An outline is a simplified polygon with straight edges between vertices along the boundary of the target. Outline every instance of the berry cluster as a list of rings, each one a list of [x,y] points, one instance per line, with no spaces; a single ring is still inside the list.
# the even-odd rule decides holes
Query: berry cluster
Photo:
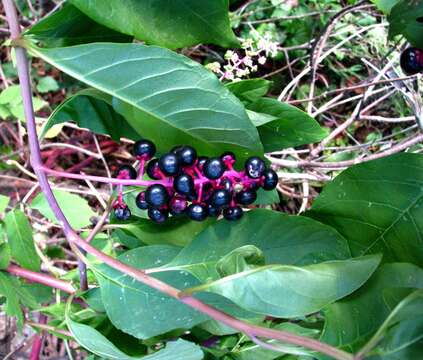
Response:
[[[409,47],[403,51],[401,55],[400,62],[402,68],[405,73],[409,75],[412,75],[423,72],[423,50],[412,47]]]
[[[136,180],[130,184],[146,187],[136,196],[136,205],[143,210],[147,210],[149,218],[157,223],[163,223],[170,215],[177,216],[185,214],[194,221],[202,221],[209,217],[218,217],[221,213],[226,220],[239,220],[243,214],[242,205],[249,205],[255,202],[257,195],[257,189],[261,187],[265,190],[273,190],[279,181],[276,172],[266,167],[265,163],[260,157],[251,157],[246,160],[244,170],[236,171],[233,166],[236,160],[235,155],[230,152],[225,153],[219,157],[210,157],[198,156],[195,149],[188,145],[175,147],[168,153],[164,154],[158,158],[153,158],[156,152],[156,146],[149,140],[140,140],[135,143],[133,152],[139,163],[138,171],[132,166],[124,165],[119,168],[117,178],[124,180]],[[114,214],[117,219],[126,220],[130,218],[131,212],[123,200],[123,185],[119,185],[117,200],[114,205]],[[143,180],[144,172],[153,180]]]

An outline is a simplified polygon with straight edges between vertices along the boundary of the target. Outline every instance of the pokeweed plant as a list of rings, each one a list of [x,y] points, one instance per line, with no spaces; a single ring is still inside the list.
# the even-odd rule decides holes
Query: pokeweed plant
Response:
[[[304,216],[291,216],[269,209],[250,209],[243,215],[242,208],[255,203],[270,203],[258,187],[276,194],[277,174],[263,158],[265,152],[321,141],[327,134],[313,118],[295,107],[264,96],[270,84],[263,79],[251,79],[223,85],[212,72],[190,59],[169,49],[205,43],[231,48],[240,44],[229,26],[228,0],[174,2],[69,0],[57,11],[21,34],[12,0],[3,0],[12,36],[23,99],[32,164],[44,196],[33,201],[33,208],[56,218],[81,265],[60,278],[40,272],[40,262],[32,236],[32,228],[24,213],[16,209],[6,213],[2,224],[7,236],[0,245],[0,294],[6,298],[5,309],[22,327],[25,321],[37,330],[50,331],[60,338],[74,340],[95,358],[118,359],[309,359],[417,359],[422,352],[423,224],[423,155],[405,153],[353,166],[327,185]],[[32,105],[26,51],[89,86],[65,100],[51,115],[39,138],[54,125],[68,120],[118,140],[122,137],[133,139],[137,170],[128,163],[119,169],[115,179],[53,170],[42,162]],[[106,212],[88,235],[80,233],[88,207],[52,190],[46,176],[102,182],[117,186]],[[49,324],[33,323],[31,311],[24,317],[21,307],[44,314]],[[30,290],[19,278],[42,284],[44,292]],[[65,201],[78,208],[74,225],[64,205]],[[394,6],[408,14],[407,6],[419,6],[404,0]],[[414,70],[422,63],[408,52],[408,63]],[[100,233],[110,211],[111,232]],[[222,212],[225,219],[194,222]],[[124,247],[107,247],[108,237]],[[1,212],[6,210],[8,198],[0,198]],[[400,33],[393,18],[392,37]],[[413,32],[409,42],[418,47],[419,43]],[[409,26],[402,34],[409,38]],[[178,216],[187,212],[189,219]]]

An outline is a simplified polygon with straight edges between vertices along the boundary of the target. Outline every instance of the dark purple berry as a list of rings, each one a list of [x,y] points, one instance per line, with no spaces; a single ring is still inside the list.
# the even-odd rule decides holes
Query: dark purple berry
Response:
[[[152,207],[155,208],[159,208],[163,206],[167,203],[169,199],[169,195],[167,189],[163,185],[159,184],[155,184],[150,186],[149,186],[145,192],[145,199],[148,204]]]
[[[136,179],[137,177],[137,171],[132,166],[128,165],[124,165],[120,166],[117,172],[117,178],[122,179],[128,180],[131,179]]]
[[[146,168],[146,172],[148,176],[152,179],[157,180],[161,179],[161,173],[158,164],[158,159],[154,159],[150,161],[149,161]]]
[[[173,186],[175,190],[178,194],[186,196],[195,194],[195,190],[194,181],[192,177],[190,175],[186,174],[181,174],[174,178],[173,185]]]
[[[219,189],[214,191],[210,199],[209,200],[210,203],[213,207],[220,208],[228,206],[231,200],[231,193],[228,191],[223,189]]]
[[[134,145],[133,152],[136,157],[140,157],[144,160],[149,160],[155,155],[156,151],[156,147],[152,141],[144,139],[137,141]]]
[[[406,74],[411,75],[416,74],[423,71],[423,50],[418,49],[413,47],[410,47],[402,52],[400,59],[400,63],[403,70]]]
[[[127,205],[119,205],[114,208],[114,215],[116,219],[123,221],[129,220],[129,219],[131,216],[131,212]]]
[[[232,191],[232,187],[233,183],[232,180],[226,177],[225,177],[221,179],[219,183],[219,187],[228,191]]]
[[[160,224],[166,221],[168,217],[168,211],[165,209],[149,208],[147,213],[149,218],[156,223]]]
[[[266,169],[263,175],[264,176],[262,188],[267,191],[275,189],[278,183],[278,177],[277,173],[274,170],[270,169]]]
[[[218,209],[210,204],[208,206],[208,216],[213,217],[218,217],[220,215],[221,211],[222,210]]]
[[[230,207],[223,210],[223,214],[224,218],[230,221],[233,221],[241,219],[243,215],[243,211],[241,207],[237,206],[233,207]]]
[[[136,198],[136,203],[137,207],[143,210],[146,210],[148,208],[148,204],[146,200],[145,199],[145,195],[146,195],[145,191],[143,191],[138,194]]]
[[[181,161],[178,155],[172,153],[168,153],[160,157],[158,163],[160,169],[165,175],[170,176],[174,176],[180,173],[181,169]]]
[[[181,161],[182,166],[186,167],[194,165],[194,164],[197,159],[197,153],[195,149],[193,147],[189,146],[184,146],[179,149],[176,153],[179,157]]]
[[[187,201],[181,197],[176,196],[171,199],[169,205],[170,209],[170,213],[173,215],[179,215],[184,213],[187,208]]]
[[[182,145],[176,145],[178,146],[174,146],[170,151],[172,153],[176,155],[178,155],[181,150],[184,146]]]
[[[233,164],[235,163],[236,159],[236,157],[234,153],[230,152],[226,152],[222,154],[220,158],[226,163]]]
[[[257,198],[257,194],[255,190],[251,189],[246,189],[236,194],[236,199],[237,203],[239,203],[243,205],[249,205],[255,202]]]
[[[203,167],[205,163],[208,159],[208,157],[204,156],[200,156],[199,158],[198,156],[197,163],[196,162],[198,169],[202,171]]]
[[[260,178],[264,172],[266,168],[265,163],[261,158],[254,156],[249,158],[248,158],[245,163],[245,171],[247,175],[251,178],[256,179]]]
[[[225,171],[226,167],[223,161],[219,158],[209,158],[204,164],[203,168],[203,172],[206,177],[211,180],[215,180],[221,177]]]
[[[195,221],[202,221],[206,219],[208,215],[208,210],[206,206],[202,204],[192,204],[188,206],[187,211],[189,218]]]

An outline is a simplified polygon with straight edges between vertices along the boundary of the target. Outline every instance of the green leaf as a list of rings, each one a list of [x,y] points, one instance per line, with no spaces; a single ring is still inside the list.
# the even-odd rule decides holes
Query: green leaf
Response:
[[[11,280],[12,278],[8,275],[0,272],[0,294],[6,297],[5,311],[9,316],[16,317],[19,330],[22,330],[24,317],[19,304],[19,299],[14,287],[14,285]]]
[[[374,255],[347,260],[328,262],[300,267],[285,265],[270,265],[258,267],[199,286],[188,291],[207,291],[219,294],[229,299],[242,308],[252,312],[269,316],[288,318],[293,318],[307,315],[320,310],[329,304],[350,294],[364,284],[377,267],[380,261],[380,256]]]
[[[94,44],[52,49],[37,48],[32,44],[27,44],[33,54],[40,57],[66,73],[114,97],[113,102],[114,109],[123,115],[140,136],[154,140],[160,152],[164,152],[175,145],[187,143],[195,147],[201,153],[207,155],[218,155],[225,151],[234,151],[241,161],[251,154],[260,155],[262,150],[257,131],[249,120],[242,103],[225,88],[213,74],[194,61],[165,49],[135,44]]]
[[[353,256],[375,253],[383,253],[385,262],[402,261],[423,265],[423,171],[423,155],[419,154],[403,153],[397,155],[353,166],[338,176],[326,186],[321,194],[314,202],[311,210],[308,214],[312,217],[334,227],[348,240]]]
[[[233,223],[223,220],[219,221],[215,224],[210,226],[194,238],[192,242],[181,251],[166,267],[172,269],[182,269],[188,271],[202,281],[219,278],[215,265],[220,259],[234,250],[246,245],[255,246],[263,252],[267,264],[291,264],[300,265],[309,264],[336,259],[345,259],[351,256],[345,240],[331,228],[320,223],[304,217],[288,215],[270,210],[258,209],[247,212],[241,220]]]
[[[16,262],[25,268],[35,271],[40,271],[40,260],[36,252],[32,235],[32,228],[25,214],[19,210],[16,209],[9,212],[4,219],[8,239],[8,243],[10,247],[11,253]]]
[[[280,202],[278,191],[276,189],[271,191],[266,191],[262,189],[258,189],[257,194],[257,199],[254,203],[254,205],[266,205],[278,203]]]
[[[4,270],[5,269],[9,266],[11,259],[11,251],[8,243],[0,243],[0,270]],[[0,231],[2,231],[1,228]]]
[[[378,344],[377,348],[370,353],[380,356],[382,359],[393,357],[403,359],[408,358],[405,354],[409,351],[408,347],[415,345],[419,340],[423,339],[423,290],[416,290],[400,302],[392,311],[373,337],[366,346],[366,354],[374,345]]]
[[[256,78],[258,79],[251,79],[243,80],[226,84],[226,87],[236,96],[242,101],[250,102],[254,102],[258,100],[262,97],[266,95],[270,88],[272,82],[264,79]]]
[[[166,244],[178,246],[184,246],[190,243],[194,237],[207,227],[215,222],[215,219],[210,218],[202,222],[196,222],[184,217],[172,217],[163,224],[156,224],[148,219],[140,219],[134,222],[119,224],[114,224],[113,226],[126,232],[138,239],[138,246],[146,244],[150,245],[161,244]]]
[[[377,8],[385,14],[389,14],[391,11],[391,9],[401,0],[371,0],[377,7]]]
[[[90,219],[92,217],[97,215],[88,204],[87,200],[78,195],[59,190],[54,190],[53,192],[61,208],[72,227],[79,229],[91,224]],[[44,216],[51,221],[57,224],[58,222],[49,206],[44,194],[40,193],[31,201],[31,208],[39,211]]]
[[[57,91],[59,88],[59,86],[57,82],[53,77],[49,76],[45,76],[40,79],[37,85],[37,90],[41,93],[46,93],[52,91]]]
[[[267,98],[263,98],[248,106],[248,109],[258,113],[262,113],[273,116],[277,120],[267,117],[261,117],[258,129],[260,137],[266,152],[276,151],[285,148],[298,146],[317,142],[323,139],[327,134],[314,119],[304,112],[294,106],[280,102],[274,99]]]
[[[10,201],[10,198],[8,196],[2,195],[0,193],[0,214],[4,213]]]
[[[65,5],[59,10],[38,22],[23,34],[26,36],[42,42],[44,46],[51,47],[57,47],[77,45],[82,43],[103,42],[131,42],[132,37],[123,34],[110,29],[97,23],[69,3],[65,3]]]
[[[388,18],[390,24],[389,31],[389,37],[391,38],[397,35],[402,34],[414,47],[423,48],[423,2],[414,0],[400,0],[392,9]]]
[[[177,1],[157,0],[153,2],[132,0],[109,0],[105,2],[101,0],[70,0],[72,4],[99,23],[126,34],[130,35],[149,44],[153,44],[174,49],[204,43],[211,43],[225,47],[234,47],[239,45],[238,41],[231,30],[228,13],[228,0],[201,1],[193,0]]]
[[[194,310],[181,302],[147,286],[105,265],[95,265],[94,269],[100,285],[102,300],[108,316],[115,327],[137,338],[145,339],[177,329],[187,329],[211,319],[205,315]],[[121,255],[118,259],[135,268],[142,269],[156,267],[167,263],[179,252],[179,248],[161,245],[154,245],[131,250]],[[187,287],[196,286],[201,283],[188,273],[183,271],[167,271],[151,274],[156,278],[177,288],[183,289]],[[231,302],[216,294],[200,294],[198,298],[226,312],[242,318],[258,317],[240,309]]]
[[[337,346],[341,346],[351,351],[357,351],[370,337],[379,327],[390,313],[390,309],[383,297],[384,292],[388,289],[393,288],[402,288],[406,289],[415,288],[423,289],[423,270],[414,265],[405,263],[384,264],[380,269],[379,268],[365,285],[355,293],[348,297],[328,306],[323,310],[325,318],[325,326],[321,341]]]
[[[50,116],[45,126],[40,137],[43,138],[46,134],[54,125],[70,121],[75,122],[79,127],[86,128],[98,134],[106,134],[111,136],[115,141],[119,141],[123,137],[138,141],[139,137],[135,131],[121,115],[114,111],[111,105],[112,101],[111,96],[94,89],[85,89],[68,98],[65,102],[58,106]]]
[[[167,343],[165,348],[158,351],[152,354],[144,356],[131,356],[123,352],[119,349],[109,340],[97,330],[90,326],[73,321],[67,311],[66,316],[66,324],[77,342],[86,349],[95,354],[109,359],[124,360],[199,360],[203,359],[203,353],[200,347],[190,342],[180,339],[176,341],[172,341]]]

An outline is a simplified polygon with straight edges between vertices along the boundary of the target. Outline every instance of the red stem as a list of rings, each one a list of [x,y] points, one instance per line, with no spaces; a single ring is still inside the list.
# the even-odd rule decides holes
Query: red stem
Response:
[[[41,334],[36,334],[34,338],[34,342],[33,342],[30,356],[29,360],[39,360],[43,345],[44,337],[44,333],[42,330]],[[39,322],[41,325],[45,325],[47,321],[47,317],[43,314],[39,314]]]
[[[18,276],[30,281],[38,283],[61,290],[68,293],[72,294],[76,291],[70,282],[67,282],[42,273],[34,272],[30,270],[22,268],[18,266],[14,265],[9,265],[6,271],[11,274]]]
[[[52,211],[62,226],[65,235],[68,241],[83,249],[101,261],[121,272],[167,295],[177,299],[195,309],[217,320],[238,331],[258,337],[270,338],[305,347],[325,354],[340,360],[353,360],[354,356],[344,351],[318,341],[287,332],[261,327],[241,321],[206,304],[191,296],[182,297],[179,290],[153,277],[148,276],[142,271],[131,267],[103,253],[90,245],[77,235],[60,208],[48,182],[46,174],[47,170],[43,167],[38,140],[32,103],[32,97],[26,53],[23,48],[16,47],[16,60],[26,118],[29,145],[31,156],[31,164],[39,180],[40,186],[49,204]],[[12,0],[3,0],[4,6],[10,29],[12,39],[18,39],[20,35],[17,13]],[[136,185],[137,180],[126,180],[131,185]],[[62,173],[49,170],[50,174],[57,174],[62,175]],[[115,184],[122,184],[123,180],[118,180]],[[107,182],[115,181],[118,179],[107,179]]]

